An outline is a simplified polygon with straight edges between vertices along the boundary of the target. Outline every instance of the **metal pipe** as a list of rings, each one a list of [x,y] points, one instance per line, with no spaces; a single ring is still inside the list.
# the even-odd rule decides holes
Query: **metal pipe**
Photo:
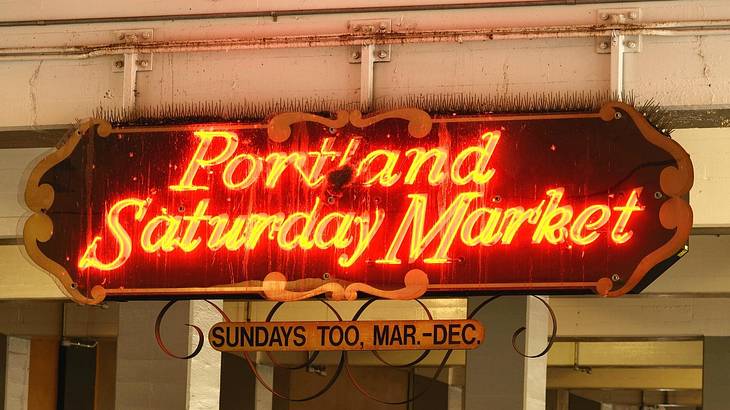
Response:
[[[296,16],[375,13],[437,11],[518,7],[602,4],[613,3],[625,3],[659,1],[672,1],[670,0],[517,0],[504,2],[486,2],[443,4],[353,7],[302,9],[274,10],[220,13],[205,13],[141,16],[132,16],[64,19],[0,21],[0,27],[40,26],[119,23],[161,21],[196,20],[217,19],[252,18],[268,17],[275,20],[279,17]]]
[[[73,47],[11,48],[0,49],[0,61],[17,61],[59,59],[84,59],[94,57],[135,53],[164,53],[243,50],[257,49],[301,48],[318,47],[361,46],[371,44],[405,44],[477,41],[520,39],[544,39],[610,37],[615,31],[625,35],[678,36],[723,35],[730,34],[730,20],[704,20],[700,21],[648,23],[642,24],[597,26],[593,25],[504,28],[465,30],[419,31],[361,34],[344,33],[336,34],[323,34],[300,36],[286,36],[246,39],[221,39],[182,41],[156,41],[132,44],[111,44]]]

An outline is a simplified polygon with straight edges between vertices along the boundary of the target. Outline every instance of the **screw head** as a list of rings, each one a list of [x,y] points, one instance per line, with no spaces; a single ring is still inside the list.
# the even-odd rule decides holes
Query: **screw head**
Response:
[[[663,197],[663,193],[659,191],[656,191],[654,194],[654,198],[657,199],[662,199]]]
[[[627,43],[626,41],[626,46],[629,48],[633,49],[637,47],[637,42],[633,41],[628,41]]]
[[[355,32],[357,32],[361,30],[361,26],[360,25],[356,25],[351,29]]]
[[[356,60],[361,58],[361,53],[358,51],[354,51],[351,56],[352,58]]]
[[[377,55],[378,55],[379,58],[384,59],[388,56],[388,54],[386,50],[379,50]]]
[[[600,49],[604,49],[604,50],[609,48],[609,43],[605,41],[604,41],[600,43],[599,46]]]
[[[381,31],[385,31],[387,28],[387,26],[385,22],[381,22],[379,26],[379,30]]]
[[[139,67],[147,68],[149,65],[149,61],[145,60],[139,60],[138,63],[141,66]]]
[[[599,17],[600,17],[601,20],[608,20],[609,17],[607,13],[601,13]]]
[[[614,282],[616,282],[620,280],[620,276],[618,274],[614,274],[611,276],[611,280]]]
[[[114,64],[116,68],[123,68],[124,66],[124,61],[122,60],[116,60]]]

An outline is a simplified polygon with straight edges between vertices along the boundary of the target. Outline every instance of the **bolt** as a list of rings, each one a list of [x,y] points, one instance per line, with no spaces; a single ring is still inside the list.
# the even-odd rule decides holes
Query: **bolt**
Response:
[[[629,14],[629,18],[632,19],[637,19],[638,17],[638,12],[634,11],[631,11]]]
[[[599,44],[599,48],[604,50],[609,48],[609,43],[606,41],[604,41]]]
[[[114,64],[116,68],[118,68],[120,69],[124,67],[124,61],[122,60],[116,60]]]
[[[141,66],[139,67],[145,68],[149,67],[149,61],[145,60],[139,60],[138,63]]]
[[[600,15],[600,19],[603,20],[608,20],[609,16],[607,13],[601,13]]]
[[[360,52],[358,51],[354,51],[351,56],[353,60],[359,60],[361,56]]]
[[[626,44],[627,47],[633,49],[635,49],[637,46],[637,42],[635,41],[627,41]]]
[[[384,59],[387,58],[388,54],[389,53],[385,50],[379,50],[378,52],[378,56],[380,59]]]
[[[146,31],[142,33],[143,40],[144,39],[150,39],[151,37],[151,33]]]

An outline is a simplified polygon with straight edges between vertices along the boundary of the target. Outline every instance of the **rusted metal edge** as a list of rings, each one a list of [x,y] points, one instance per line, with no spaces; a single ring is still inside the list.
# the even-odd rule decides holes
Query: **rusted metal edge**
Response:
[[[167,21],[221,19],[252,18],[271,17],[275,22],[278,17],[285,17],[319,15],[375,13],[404,12],[438,11],[516,7],[525,7],[565,5],[581,5],[614,3],[616,0],[514,0],[502,2],[490,2],[425,4],[386,6],[374,6],[300,9],[262,10],[242,12],[202,13],[156,15],[57,19],[44,19],[0,21],[0,27],[38,26],[117,23]],[[668,0],[622,0],[626,2],[666,1]]]
[[[128,44],[111,43],[107,44],[76,46],[23,47],[0,48],[0,61],[31,61],[57,59],[85,59],[104,56],[134,53],[164,53],[229,51],[260,49],[277,49],[379,45],[488,41],[495,40],[581,38],[609,37],[618,31],[623,35],[678,36],[723,35],[730,33],[730,20],[722,20],[700,20],[677,22],[657,22],[637,24],[616,24],[598,25],[592,24],[524,27],[502,27],[478,29],[407,31],[393,32],[381,32],[369,34],[357,33],[334,33],[254,38],[233,38],[215,39],[151,41]]]

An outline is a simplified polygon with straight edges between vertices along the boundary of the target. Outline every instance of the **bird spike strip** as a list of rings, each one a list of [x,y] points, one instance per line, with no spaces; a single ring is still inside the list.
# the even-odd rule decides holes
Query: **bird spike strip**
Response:
[[[279,113],[290,112],[306,112],[327,115],[342,110],[360,109],[359,102],[352,102],[318,98],[300,98],[262,101],[225,102],[220,100],[191,103],[164,104],[130,109],[101,107],[95,111],[95,117],[105,119],[115,126],[148,125],[166,125],[196,122],[241,122],[262,120]],[[386,111],[408,106],[421,109],[432,115],[457,113],[462,114],[482,114],[580,112],[597,111],[605,101],[618,101],[617,96],[609,92],[585,92],[539,93],[527,93],[491,95],[466,93],[438,94],[421,94],[379,98],[374,101],[374,111]],[[671,112],[661,107],[653,100],[639,102],[630,91],[620,100],[637,108],[655,128],[667,135],[672,132],[674,119]]]
[[[354,387],[367,398],[382,404],[393,405],[402,405],[415,401],[428,391],[444,369],[450,357],[454,350],[447,350],[433,375],[422,390],[403,400],[385,400],[375,396],[362,385],[353,374],[348,357],[348,351],[342,351],[335,372],[321,389],[311,394],[300,397],[293,397],[275,390],[273,386],[267,382],[257,370],[255,359],[251,352],[241,352],[254,375],[259,382],[276,397],[289,401],[300,402],[312,400],[324,394],[332,387],[343,371]],[[192,353],[185,355],[180,355],[173,352],[166,346],[162,338],[160,328],[165,315],[168,311],[178,300],[174,300],[167,303],[159,313],[155,323],[155,334],[157,342],[163,352],[173,358],[186,360],[194,358],[201,352],[204,342],[204,333],[201,328],[193,324],[184,324],[195,330],[198,335],[198,342]],[[523,326],[514,331],[512,338],[512,345],[517,354],[529,359],[542,357],[548,353],[552,347],[557,334],[557,321],[554,311],[544,299],[538,296],[530,295],[540,301],[550,314],[552,330],[545,348],[537,354],[529,354],[518,347],[518,338],[527,328]],[[265,352],[275,367],[291,370],[296,370],[305,368],[312,364],[320,352],[307,352],[307,359],[303,363],[292,366],[284,365],[277,361],[271,352]],[[394,368],[404,368],[416,366],[430,354],[431,350],[425,350],[414,360],[404,364],[393,364],[383,359],[376,350],[370,352],[386,366]],[[473,319],[479,311],[496,300],[506,295],[501,294],[487,298],[474,308],[466,319]],[[366,301],[352,317],[352,321],[357,321],[377,299],[373,298]],[[219,313],[225,322],[232,322],[222,308],[208,300],[204,300],[209,304]],[[341,314],[327,301],[319,299],[339,321],[343,321]],[[286,302],[278,302],[272,308],[266,318],[266,322],[271,322],[276,312]],[[427,306],[422,301],[414,299],[425,312],[430,321],[433,317]]]

